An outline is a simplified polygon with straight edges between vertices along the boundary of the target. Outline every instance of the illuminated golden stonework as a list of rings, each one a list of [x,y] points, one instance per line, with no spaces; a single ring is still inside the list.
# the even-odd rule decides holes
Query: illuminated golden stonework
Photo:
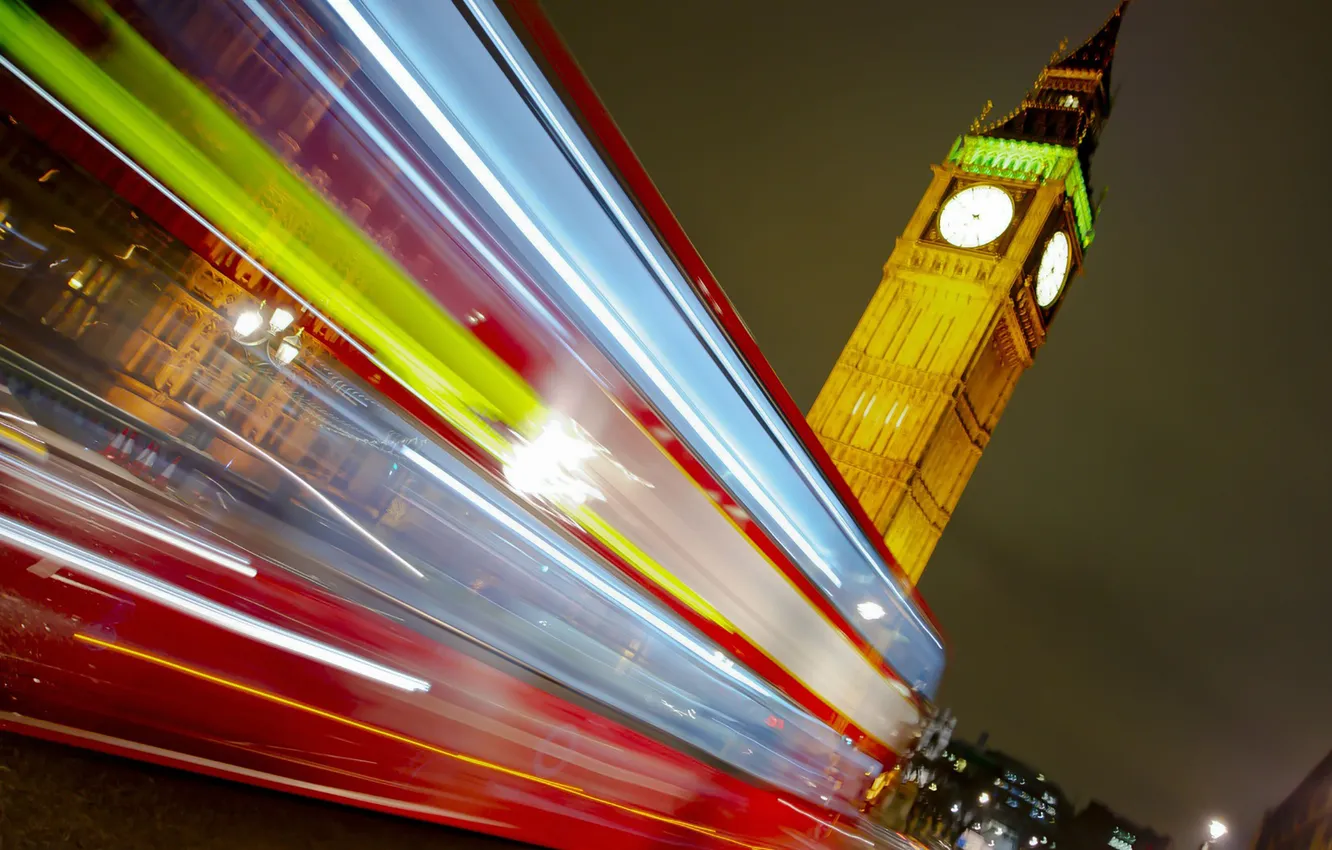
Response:
[[[1110,107],[1110,72],[1125,0],[1095,35],[1073,51],[1058,54],[1017,109],[990,125],[978,121],[954,146],[945,164],[936,166],[931,183],[885,265],[883,279],[810,411],[809,421],[911,580],[917,582],[1018,382],[1044,342],[1048,326],[1069,287],[1054,272],[1066,269],[1069,283],[1078,273],[1094,234],[1089,189],[1091,157]]]

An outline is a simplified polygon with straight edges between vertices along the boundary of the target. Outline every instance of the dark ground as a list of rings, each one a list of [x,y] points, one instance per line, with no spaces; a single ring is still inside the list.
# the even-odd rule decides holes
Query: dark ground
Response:
[[[348,808],[7,734],[0,732],[0,850],[245,850],[340,850],[403,847],[455,850],[490,850],[525,846],[441,827]]]

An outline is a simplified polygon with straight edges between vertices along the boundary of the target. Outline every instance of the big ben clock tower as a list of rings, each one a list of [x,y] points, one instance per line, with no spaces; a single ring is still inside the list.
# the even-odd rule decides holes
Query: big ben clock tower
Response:
[[[934,167],[934,177],[885,265],[883,279],[810,411],[809,421],[913,583],[918,580],[1024,370],[1032,364],[1093,239],[1094,212],[1089,195],[1090,161],[1111,106],[1110,76],[1117,37],[1128,0],[1123,0],[1102,28],[1080,47],[1057,55],[1016,110],[992,124],[977,123],[955,143],[944,164]]]

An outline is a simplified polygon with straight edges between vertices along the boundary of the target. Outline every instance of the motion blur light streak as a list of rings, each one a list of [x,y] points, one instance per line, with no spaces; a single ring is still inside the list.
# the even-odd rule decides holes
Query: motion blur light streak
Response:
[[[243,0],[246,7],[260,19],[290,52],[307,72],[320,82],[321,87],[356,123],[358,128],[376,143],[378,151],[387,156],[395,167],[410,178],[413,187],[423,195],[467,241],[469,247],[485,260],[489,270],[503,280],[507,291],[521,296],[526,307],[534,311],[548,327],[563,330],[563,325],[538,298],[533,297],[528,287],[516,278],[508,265],[496,256],[488,244],[477,236],[471,225],[460,216],[457,211],[423,176],[415,164],[408,160],[377,126],[364,113],[310,56],[299,41],[291,35],[284,25],[256,0]]]
[[[878,724],[878,729],[880,735],[891,740],[891,736],[895,733],[897,728],[896,725],[889,727],[885,719],[885,721]],[[691,653],[703,658],[708,658],[712,653],[704,652],[698,652],[694,647],[687,647]],[[38,91],[42,96],[42,98],[54,107],[56,105],[50,95],[49,95],[42,91]],[[762,685],[758,685],[757,689],[759,693],[768,695],[769,698],[775,698],[775,694],[762,688]],[[326,503],[322,495],[315,493],[316,499],[321,505]],[[181,202],[177,197],[168,194],[167,197],[171,198],[172,201],[179,206]],[[232,242],[224,237],[220,237],[222,242],[230,247],[234,245]],[[732,678],[740,674],[736,670],[732,669],[727,675]],[[81,122],[76,121],[74,125],[82,129],[83,129],[87,126]],[[283,475],[290,477],[290,469],[283,469]],[[308,486],[305,482],[301,482],[299,485],[304,491]],[[239,256],[248,258],[249,255],[245,254],[244,252],[238,251]],[[358,527],[354,528],[360,536],[364,531]],[[124,161],[123,154],[117,153],[117,159]],[[133,168],[136,173],[140,173],[143,169]],[[341,516],[343,512],[335,511],[335,515]],[[215,229],[210,227],[209,232],[217,233]],[[63,114],[67,114],[69,110],[60,110]],[[751,686],[757,684],[752,679],[750,682]],[[99,142],[105,145],[105,141],[99,139]],[[227,429],[225,429],[219,433],[225,433]],[[274,278],[274,282],[279,282],[278,279]],[[423,402],[427,400],[422,397]],[[895,718],[892,722],[896,724]],[[639,616],[636,612],[634,616]],[[263,270],[263,267],[258,267],[262,270]],[[181,208],[185,210],[189,208]],[[668,622],[670,618],[666,618]],[[196,218],[196,220],[203,220]],[[390,371],[388,374],[392,374]],[[878,675],[876,672],[874,675]]]
[[[791,520],[767,494],[765,490],[647,354],[625,325],[531,218],[431,97],[369,23],[348,0],[329,0],[329,4],[401,89],[497,204],[563,280],[576,293],[651,379],[724,462],[727,468],[765,508],[800,547],[813,564],[836,586],[841,587],[842,581]]]
[[[871,847],[875,846],[873,842],[865,838],[846,831],[822,819],[815,815],[804,810],[784,799],[779,799],[779,803],[817,822],[823,826],[837,832],[842,835],[861,842]]]
[[[196,118],[212,123],[207,151],[182,136],[152,108],[145,109],[122,79],[112,79],[48,28],[0,4],[0,17],[13,31],[0,24],[0,40],[46,73],[62,96],[83,103],[127,149],[123,151],[5,57],[0,55],[0,64],[231,249],[251,263],[316,318],[343,331],[345,342],[491,454],[499,457],[507,446],[475,409],[502,412],[512,421],[522,421],[533,400],[530,388],[497,361],[493,353],[443,313],[420,289],[402,278],[402,272],[322,202],[212,99],[190,83],[169,74],[163,79],[174,84],[150,85],[130,77],[140,97],[152,94],[161,110],[203,112]],[[305,240],[276,238],[277,232],[253,213],[253,195],[241,193],[257,173],[287,188],[290,214],[306,226]],[[121,70],[145,74],[165,61],[107,7],[103,9],[126,53]],[[329,260],[304,243],[315,238],[366,279],[382,280],[377,299],[344,284],[347,274],[329,269]],[[421,316],[433,345],[430,349],[394,323],[406,316]],[[256,250],[247,251],[202,214],[230,223]],[[475,382],[444,365],[435,350],[445,349],[474,376]],[[131,153],[171,177],[173,191],[132,159]],[[324,302],[327,309],[315,309],[311,300],[296,293],[291,280]],[[385,303],[395,309],[392,318],[381,314]],[[267,264],[253,263],[255,251],[266,257]],[[243,164],[236,159],[238,150],[248,154]],[[269,264],[288,274],[271,274]],[[345,240],[330,239],[341,232]]]
[[[766,698],[779,698],[777,694],[738,668],[719,651],[709,650],[639,602],[604,580],[550,543],[500,507],[455,478],[411,447],[401,449],[403,456],[513,532],[563,566],[585,583],[630,611],[732,679]]]
[[[309,782],[243,767],[70,727],[8,712],[0,712],[0,728],[26,727],[46,733],[38,736],[64,742],[87,742],[95,748],[123,756],[141,754],[164,764],[187,764],[214,775],[253,780],[272,787],[312,792],[324,797],[342,800],[355,804],[368,804],[377,808],[437,817],[479,825],[512,829],[512,824],[456,811]]]
[[[37,469],[61,482],[0,470],[13,491],[0,512],[50,536],[36,569],[7,572],[4,586],[38,614],[86,624],[15,652],[34,677],[19,677],[15,705],[27,715],[183,756],[232,762],[258,784],[286,780],[359,794],[364,806],[437,801],[492,818],[470,827],[562,848],[625,844],[857,846],[874,831],[861,817],[865,790],[905,750],[944,666],[938,638],[906,587],[884,580],[892,558],[863,548],[805,475],[821,455],[802,453],[783,395],[765,399],[763,362],[681,258],[588,140],[488,1],[369,0],[79,0],[107,36],[96,50],[61,35],[66,23],[23,1],[0,6],[0,50],[33,77],[0,70],[0,144],[33,155],[0,160],[6,218],[37,235],[56,217],[78,229],[42,256],[9,239],[18,272],[0,266],[0,303],[17,324],[0,345],[0,373],[58,453]],[[395,689],[318,656],[339,650],[412,681]],[[234,553],[247,579],[221,573],[171,534]],[[61,210],[31,184],[58,164]],[[498,53],[469,9],[481,9],[508,44]],[[75,311],[105,303],[92,334]],[[309,634],[316,648],[284,645]]]
[[[246,7],[270,29],[307,72],[317,79],[325,93],[337,103],[399,171],[408,176],[414,188],[423,194],[485,262],[486,268],[504,283],[505,292],[516,295],[549,328],[564,336],[564,326],[530,290],[475,232],[472,227],[385,135],[309,55],[299,40],[293,37],[283,24],[255,0],[245,0]],[[615,528],[594,514],[585,511],[576,518],[585,528],[617,554],[699,614],[731,631],[733,627],[704,599],[626,540]],[[482,447],[501,460],[523,453],[522,443],[508,446],[482,442]],[[519,489],[534,495],[540,494],[543,488],[523,471],[509,480]],[[555,488],[560,493],[575,488],[573,504],[594,497],[591,490],[571,484]],[[412,386],[403,384],[421,400],[429,404]],[[370,361],[384,369],[374,358]]]
[[[469,95],[473,88],[445,62],[420,56],[427,42],[412,35],[419,28],[393,4],[381,4],[379,25],[399,52],[411,58],[413,70],[483,154],[488,156],[494,174],[526,210],[558,210],[558,224],[550,225],[551,241],[584,265],[583,278],[569,281],[560,267],[546,278],[590,336],[615,359],[638,368],[628,376],[720,483],[749,514],[742,531],[752,539],[759,536],[780,552],[766,555],[784,571],[797,574],[799,592],[810,598],[877,668],[885,657],[903,677],[927,694],[937,686],[940,670],[928,660],[941,646],[939,637],[907,598],[903,588],[845,510],[829,513],[822,499],[833,497],[825,480],[809,481],[812,457],[793,464],[787,455],[791,442],[769,434],[764,415],[741,403],[731,380],[693,328],[701,321],[713,342],[723,337],[706,321],[701,303],[680,307],[667,296],[671,285],[678,293],[690,289],[684,278],[662,281],[646,273],[639,252],[600,250],[608,244],[635,241],[606,212],[612,204],[627,216],[631,208],[612,196],[608,201],[585,189],[601,179],[579,173],[577,182],[563,178],[555,192],[551,169],[567,170],[567,161],[588,163],[591,156],[553,146],[550,138],[562,134],[580,144],[577,130],[549,131],[550,119],[526,123],[518,111],[540,111],[541,91],[506,106],[507,125],[489,119],[489,103]],[[866,583],[892,618],[875,624],[852,619]],[[787,517],[799,517],[802,535],[793,537],[769,508],[776,503]],[[578,284],[596,288],[605,304],[592,303]],[[690,432],[699,421],[712,425],[712,436]],[[913,625],[904,632],[891,627],[899,616]],[[732,449],[728,455],[714,451],[719,439]],[[606,311],[613,312],[624,330],[606,321]],[[512,237],[525,242],[529,234],[519,226]],[[823,556],[812,561],[803,556],[813,549]],[[440,154],[451,159],[456,155],[439,144]],[[505,27],[498,18],[491,31]],[[484,193],[492,188],[480,177]],[[669,258],[656,266],[671,268]],[[554,100],[545,107],[558,112]],[[624,344],[627,336],[639,347]],[[672,387],[661,385],[664,374]]]
[[[662,823],[682,827],[726,842],[761,850],[769,849],[723,835],[713,828],[681,820],[647,810],[605,799],[574,786],[552,780],[485,760],[441,748],[423,741],[269,692],[202,671],[169,659],[83,633],[74,635],[79,641],[131,657],[352,728],[471,765],[491,770],[575,795],[588,800]],[[781,801],[786,805],[812,817],[786,801]]]
[[[440,748],[425,742],[284,697],[280,695],[202,671],[166,658],[83,633],[74,635],[77,640],[157,665],[253,696],[386,738],[469,764],[486,768],[569,792],[580,792],[579,788],[512,769],[484,760]]]
[[[311,495],[357,533],[417,578],[425,578],[424,573],[407,561],[400,555],[377,537],[357,523],[354,519],[306,481],[288,468],[279,460],[193,405],[186,403],[185,407],[220,431],[226,434],[242,448],[262,458]]]
[[[212,236],[263,275],[299,304],[303,310],[331,327],[338,326],[327,315],[293,289],[281,278],[242,247],[116,146],[0,53],[0,66],[13,75],[51,107],[85,133],[137,176],[173,203],[182,213],[195,221]],[[411,382],[401,380],[396,371],[383,362],[354,337],[347,337],[344,341],[429,408],[434,409],[432,402]],[[46,250],[46,246],[27,240],[6,224],[6,228],[27,241],[40,250]],[[492,448],[492,444],[482,441],[483,447]]]
[[[700,316],[697,309],[702,305],[694,294],[680,287],[679,274],[672,274],[658,259],[636,223],[627,215],[611,190],[566,127],[566,123],[547,100],[544,90],[528,72],[523,61],[509,47],[499,26],[491,18],[498,15],[491,4],[464,0],[490,39],[576,163],[638,249],[639,253],[688,319],[697,334],[707,343],[714,357],[781,445],[788,458],[797,466],[829,512],[885,582],[897,584],[879,565],[879,558],[864,538],[864,533],[848,514],[819,471],[810,462],[804,449],[799,446],[789,427],[771,405],[746,369],[735,362],[735,353],[729,341],[718,337],[719,330]]]
[[[8,467],[11,471],[30,480],[39,482],[76,505],[101,517],[188,552],[222,567],[252,578],[258,573],[247,559],[240,555],[214,546],[203,540],[140,514],[133,514],[124,508],[14,459],[0,455],[0,466]]]
[[[597,447],[582,435],[574,432],[575,427],[558,420],[548,421],[538,436],[529,442],[517,444],[513,449],[511,457],[504,467],[505,478],[520,492],[554,501],[580,505],[590,499],[604,500],[604,493],[587,480],[586,463],[599,454]]]
[[[248,615],[224,607],[202,597],[5,517],[0,515],[0,539],[16,547],[56,562],[70,569],[154,601],[179,612],[265,644],[404,691],[428,691],[431,685],[424,680],[269,624]]]

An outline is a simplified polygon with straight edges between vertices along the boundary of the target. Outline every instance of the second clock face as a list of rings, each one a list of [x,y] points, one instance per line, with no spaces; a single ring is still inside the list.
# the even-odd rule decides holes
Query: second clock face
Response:
[[[1070,265],[1070,244],[1067,234],[1062,230],[1056,232],[1047,243],[1041,258],[1036,277],[1035,291],[1036,301],[1041,308],[1049,308],[1057,299],[1067,278]]]
[[[1013,219],[1015,211],[1014,203],[1010,195],[1000,187],[992,185],[975,185],[962,190],[951,197],[943,206],[939,215],[938,224],[940,235],[953,246],[964,248],[975,248],[992,242],[1005,232]]]

